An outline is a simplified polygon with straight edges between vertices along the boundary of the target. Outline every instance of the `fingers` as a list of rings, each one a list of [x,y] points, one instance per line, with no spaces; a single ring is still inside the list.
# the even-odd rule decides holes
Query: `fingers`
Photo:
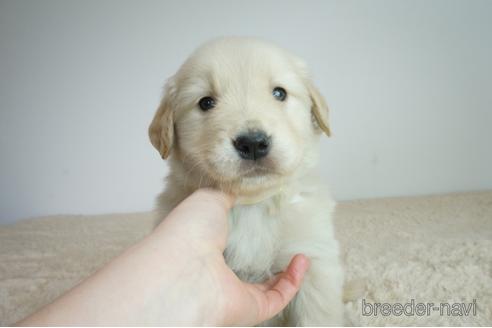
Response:
[[[227,218],[228,213],[234,202],[234,197],[219,191],[210,189],[199,189],[185,199],[175,207],[154,231],[154,235],[161,237],[167,235],[177,242],[196,246],[201,251],[209,251],[210,247],[216,248],[221,254],[226,246],[228,226]]]
[[[271,318],[285,308],[297,293],[300,287],[305,274],[309,267],[309,261],[306,256],[297,253],[291,261],[287,269],[276,278],[273,286],[268,286],[272,283],[264,285],[269,287],[271,287],[263,291],[264,295],[264,301],[260,308],[258,322],[261,322]]]
[[[194,220],[200,217],[207,218],[213,218],[224,219],[234,202],[234,196],[223,193],[223,192],[211,189],[199,189],[182,201],[177,207],[173,209],[164,222],[173,220],[177,217],[181,219],[186,218],[189,220]]]
[[[188,199],[199,199],[216,203],[221,206],[227,211],[233,206],[235,200],[235,196],[223,192],[218,190],[207,188],[203,188],[194,192]]]
[[[234,201],[234,197],[217,190],[205,188],[206,189],[200,189],[196,191],[180,203],[175,210],[180,211],[190,210],[194,213],[200,213],[207,216],[216,216],[217,214],[222,216],[228,212],[233,205]]]

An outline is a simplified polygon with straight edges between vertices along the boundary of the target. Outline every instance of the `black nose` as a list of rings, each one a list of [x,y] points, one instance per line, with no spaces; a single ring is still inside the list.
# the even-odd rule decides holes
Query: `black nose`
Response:
[[[267,155],[269,151],[271,143],[271,138],[267,136],[264,132],[251,132],[238,136],[233,142],[233,144],[241,158],[249,160],[256,160],[261,158]]]

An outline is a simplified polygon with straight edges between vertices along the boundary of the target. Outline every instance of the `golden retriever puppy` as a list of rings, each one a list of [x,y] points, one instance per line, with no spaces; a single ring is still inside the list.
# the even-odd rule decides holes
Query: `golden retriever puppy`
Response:
[[[322,132],[329,136],[328,109],[323,99],[310,80],[305,64],[298,58],[277,46],[252,38],[233,37],[214,40],[198,48],[167,83],[163,99],[149,128],[151,142],[164,159],[169,159],[170,169],[166,189],[158,198],[161,219],[175,206],[199,187],[211,187],[238,195],[236,206],[231,210],[228,243],[224,254],[228,265],[241,279],[251,282],[263,281],[285,268],[294,254],[303,253],[311,259],[311,266],[297,296],[282,313],[265,324],[270,325],[341,325],[343,316],[342,297],[343,274],[339,260],[338,244],[334,236],[331,217],[335,203],[320,184],[316,174],[319,151],[318,144]]]

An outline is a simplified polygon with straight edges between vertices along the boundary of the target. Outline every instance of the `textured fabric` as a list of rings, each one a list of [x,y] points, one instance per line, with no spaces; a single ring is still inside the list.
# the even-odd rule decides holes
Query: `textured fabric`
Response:
[[[359,292],[345,305],[347,325],[492,325],[492,191],[427,197],[378,199],[343,202],[338,205],[335,217],[336,230],[342,246],[342,254],[348,281],[360,285]],[[154,213],[141,213],[94,216],[55,216],[23,221],[14,225],[0,226],[0,324],[8,325],[22,318],[52,300],[141,238],[151,230]],[[362,299],[366,302],[365,314],[369,313],[367,304],[382,303],[418,303],[470,303],[476,300],[476,315],[462,316],[433,311],[428,315],[363,315]]]

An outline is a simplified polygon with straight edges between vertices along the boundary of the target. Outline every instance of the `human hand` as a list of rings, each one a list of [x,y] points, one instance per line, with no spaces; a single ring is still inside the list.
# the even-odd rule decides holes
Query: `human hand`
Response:
[[[174,248],[179,251],[180,257],[187,260],[189,265],[194,268],[193,277],[194,284],[183,286],[198,302],[209,307],[205,311],[208,317],[201,319],[205,322],[215,317],[213,321],[207,323],[226,325],[255,325],[272,317],[278,313],[292,300],[299,288],[303,277],[310,264],[304,255],[298,255],[294,257],[286,270],[265,283],[259,284],[253,284],[242,282],[226,264],[223,255],[227,240],[227,230],[228,226],[227,215],[233,204],[233,198],[220,192],[208,189],[203,189],[196,192],[184,201],[161,223],[156,232],[176,237]]]
[[[152,233],[56,301],[23,321],[19,325],[241,325],[255,325],[272,317],[283,309],[297,293],[309,263],[304,255],[295,255],[287,269],[263,284],[250,284],[241,281],[226,264],[223,255],[227,239],[227,215],[234,202],[233,197],[206,188],[196,192],[180,203]]]

